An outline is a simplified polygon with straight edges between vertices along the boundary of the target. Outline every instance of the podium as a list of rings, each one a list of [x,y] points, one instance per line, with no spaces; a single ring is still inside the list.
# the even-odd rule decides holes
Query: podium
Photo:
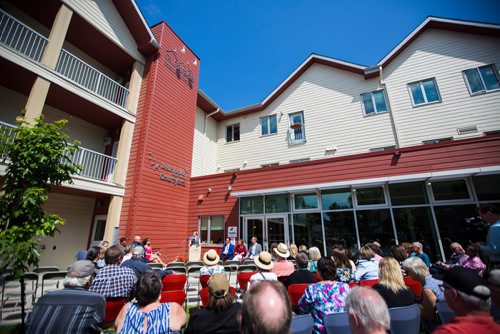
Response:
[[[193,245],[189,247],[189,257],[188,257],[190,262],[195,261],[200,261],[201,257],[201,246],[199,245]]]

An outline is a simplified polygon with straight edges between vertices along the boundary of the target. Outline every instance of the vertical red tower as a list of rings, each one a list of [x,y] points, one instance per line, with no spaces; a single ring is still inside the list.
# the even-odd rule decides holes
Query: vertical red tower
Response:
[[[152,27],[152,32],[162,48],[157,54],[147,61],[143,79],[128,170],[125,196],[121,212],[120,235],[132,240],[135,235],[151,238],[153,247],[161,250],[163,260],[173,261],[178,254],[184,254],[186,247],[190,177],[198,82],[199,59],[183,42],[166,23],[162,22]]]

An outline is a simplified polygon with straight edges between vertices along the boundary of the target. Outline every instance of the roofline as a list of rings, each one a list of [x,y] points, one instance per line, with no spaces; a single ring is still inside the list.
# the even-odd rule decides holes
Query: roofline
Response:
[[[167,26],[171,31],[183,44],[183,46],[190,50],[190,51],[200,62],[201,60],[200,58],[189,46],[176,32],[166,21],[162,20],[151,26],[151,29],[161,24],[163,24]]]
[[[156,49],[160,49],[160,45],[154,36],[140,9],[137,5],[135,0],[131,0],[132,3],[138,15],[147,31],[149,36],[150,36],[150,42]]]

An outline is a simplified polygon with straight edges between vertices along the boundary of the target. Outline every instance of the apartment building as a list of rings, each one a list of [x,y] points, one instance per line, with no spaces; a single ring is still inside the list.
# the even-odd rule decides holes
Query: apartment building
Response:
[[[22,114],[30,121],[41,115],[49,122],[61,119],[69,120],[66,132],[72,140],[78,140],[82,144],[72,160],[82,166],[81,172],[73,177],[74,183],[58,187],[50,194],[46,207],[47,211],[58,214],[68,222],[60,228],[61,233],[52,238],[46,238],[41,243],[42,253],[40,265],[58,265],[62,267],[73,262],[76,251],[84,249],[103,240],[116,239],[125,189],[126,175],[144,68],[147,59],[159,50],[159,45],[144,20],[134,1],[47,0],[41,1],[15,0],[2,2],[0,8],[0,130],[7,135],[16,124],[16,117]],[[5,166],[0,166],[0,174],[5,173]]]
[[[266,249],[274,242],[315,245],[328,254],[333,245],[341,244],[354,250],[366,242],[378,240],[387,252],[391,245],[405,241],[423,240],[434,260],[447,256],[451,240],[466,244],[484,239],[485,229],[474,225],[477,204],[500,201],[500,91],[498,67],[500,63],[500,25],[429,17],[374,66],[364,66],[323,56],[312,54],[272,92],[261,103],[226,113],[203,92],[199,93],[194,139],[190,208],[190,229],[198,228],[206,244],[216,244],[234,232],[247,242],[255,234]]]

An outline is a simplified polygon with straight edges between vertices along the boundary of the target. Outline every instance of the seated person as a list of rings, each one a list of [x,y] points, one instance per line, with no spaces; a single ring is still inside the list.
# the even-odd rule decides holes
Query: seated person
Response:
[[[226,238],[225,242],[221,250],[220,255],[220,259],[224,262],[228,260],[232,259],[232,258],[234,254],[234,246],[231,242],[230,238]]]
[[[436,265],[442,267],[446,270],[450,269],[453,267],[461,265],[462,262],[465,254],[464,250],[460,244],[456,242],[452,242],[450,246],[453,252],[449,259],[445,262],[444,263],[440,261],[436,262]]]
[[[316,283],[317,281],[313,273],[308,270],[308,262],[309,260],[307,255],[303,253],[300,253],[295,256],[295,260],[297,265],[299,269],[291,274],[285,284],[287,288],[290,284],[305,284]]]
[[[225,273],[224,267],[218,264],[220,260],[219,256],[215,250],[211,249],[206,252],[205,253],[203,257],[203,262],[205,265],[200,270],[200,275],[211,275],[217,273]]]
[[[334,248],[332,252],[331,258],[333,261],[336,268],[336,274],[337,280],[343,282],[348,283],[354,279],[354,272],[352,268],[351,264],[347,255],[343,248]]]
[[[413,242],[412,245],[414,252],[409,256],[412,257],[418,257],[428,266],[426,267],[430,267],[431,264],[429,256],[425,253],[423,251],[423,245],[419,242]]]
[[[318,247],[312,247],[308,250],[309,260],[310,258],[309,265],[309,270],[314,273],[315,272],[317,271],[317,262],[321,257],[321,253]]]
[[[148,271],[152,271],[161,278],[168,274],[174,273],[170,270],[154,270],[148,265],[143,261],[145,249],[140,246],[138,246],[133,249],[132,253],[133,255],[131,259],[122,262],[121,267],[126,267],[132,269],[137,277],[141,276],[144,272]]]
[[[250,277],[248,285],[248,289],[250,289],[250,286],[259,281],[277,281],[277,275],[271,271],[274,266],[274,262],[272,262],[272,257],[270,253],[266,251],[261,251],[259,255],[254,258],[254,262],[258,268],[258,272]]]
[[[290,255],[287,245],[283,243],[279,243],[273,250],[276,256],[276,260],[273,267],[271,271],[277,275],[278,277],[283,276],[288,276],[293,273],[295,269],[293,263],[287,260]]]
[[[135,295],[136,302],[124,305],[115,322],[116,333],[168,333],[179,332],[186,322],[186,314],[181,306],[176,303],[160,303],[162,287],[162,283],[159,277],[148,271],[139,277],[135,289]]]
[[[482,277],[486,266],[484,264],[479,256],[479,244],[472,244],[468,246],[467,247],[465,253],[466,253],[461,264],[462,267],[470,269],[475,271],[478,275]]]
[[[69,268],[63,284],[64,289],[47,293],[40,298],[29,315],[27,323],[27,333],[99,333],[101,332],[101,324],[104,319],[105,309],[105,298],[100,294],[87,291],[89,289],[92,278],[96,270],[94,263],[88,260],[76,261]]]
[[[373,287],[384,299],[388,307],[389,308],[407,306],[414,304],[416,300],[415,293],[405,284],[399,263],[393,257],[384,257],[379,263],[379,277],[380,283],[373,286]]]
[[[358,264],[355,274],[355,280],[358,282],[362,280],[369,280],[378,279],[378,264],[375,260],[375,254],[372,249],[366,246],[362,246],[359,252],[360,261],[359,259]]]
[[[245,245],[243,239],[241,239],[237,241],[237,243],[234,252],[233,260],[236,260],[241,262],[247,256],[247,252],[248,253]]]

